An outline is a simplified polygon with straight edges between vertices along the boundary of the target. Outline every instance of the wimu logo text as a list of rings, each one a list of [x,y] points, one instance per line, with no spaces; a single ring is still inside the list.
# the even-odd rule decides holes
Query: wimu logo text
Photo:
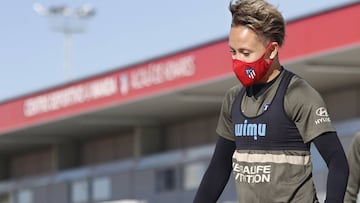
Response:
[[[266,133],[267,124],[257,123],[248,123],[247,119],[246,121],[245,119],[244,123],[239,123],[234,125],[234,130],[235,136],[241,137],[242,136],[249,136],[254,137],[252,138],[257,141],[258,137],[263,137],[267,134]]]

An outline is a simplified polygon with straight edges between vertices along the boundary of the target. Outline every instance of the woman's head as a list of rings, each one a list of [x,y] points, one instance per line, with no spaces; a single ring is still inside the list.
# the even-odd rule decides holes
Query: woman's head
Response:
[[[285,23],[284,19],[282,15],[275,7],[263,0],[239,0],[230,3],[229,7],[232,17],[231,27],[244,26],[249,28],[255,32],[260,39],[265,44],[269,43],[270,41],[277,42],[279,46],[282,46],[284,40],[285,34]]]

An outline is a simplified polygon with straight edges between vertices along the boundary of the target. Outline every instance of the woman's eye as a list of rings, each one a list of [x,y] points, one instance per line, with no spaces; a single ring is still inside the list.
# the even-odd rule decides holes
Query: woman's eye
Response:
[[[233,50],[230,50],[231,55],[235,55],[237,53]]]
[[[247,52],[243,52],[242,54],[247,57],[248,56],[251,54]]]

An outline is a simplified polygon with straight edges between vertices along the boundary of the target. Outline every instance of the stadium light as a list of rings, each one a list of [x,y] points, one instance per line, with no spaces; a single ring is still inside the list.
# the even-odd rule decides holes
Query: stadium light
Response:
[[[51,30],[62,33],[64,36],[63,46],[64,48],[64,62],[63,66],[65,74],[65,79],[71,79],[72,75],[72,35],[76,33],[80,33],[85,31],[85,27],[84,22],[89,18],[95,15],[95,10],[90,4],[86,4],[76,9],[70,8],[62,5],[58,6],[47,7],[39,3],[34,3],[33,8],[35,12],[42,16],[45,16],[49,18],[50,26]]]

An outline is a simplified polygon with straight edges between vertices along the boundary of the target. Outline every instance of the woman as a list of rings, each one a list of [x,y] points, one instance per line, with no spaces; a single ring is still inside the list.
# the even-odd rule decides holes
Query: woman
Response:
[[[239,0],[229,6],[232,17],[231,27],[229,35],[229,46],[233,61],[233,70],[241,84],[229,89],[224,99],[216,131],[220,135],[211,161],[194,199],[194,203],[207,203],[216,202],[224,188],[232,170],[235,180],[238,201],[242,203],[265,202],[302,202],[306,203],[318,202],[312,176],[312,165],[310,155],[310,144],[313,142],[327,164],[329,170],[327,185],[326,203],[334,202],[339,203],[343,202],[349,170],[345,154],[329,116],[324,102],[320,94],[301,78],[282,67],[278,55],[279,49],[283,43],[285,34],[285,22],[280,12],[266,1],[260,0]]]

